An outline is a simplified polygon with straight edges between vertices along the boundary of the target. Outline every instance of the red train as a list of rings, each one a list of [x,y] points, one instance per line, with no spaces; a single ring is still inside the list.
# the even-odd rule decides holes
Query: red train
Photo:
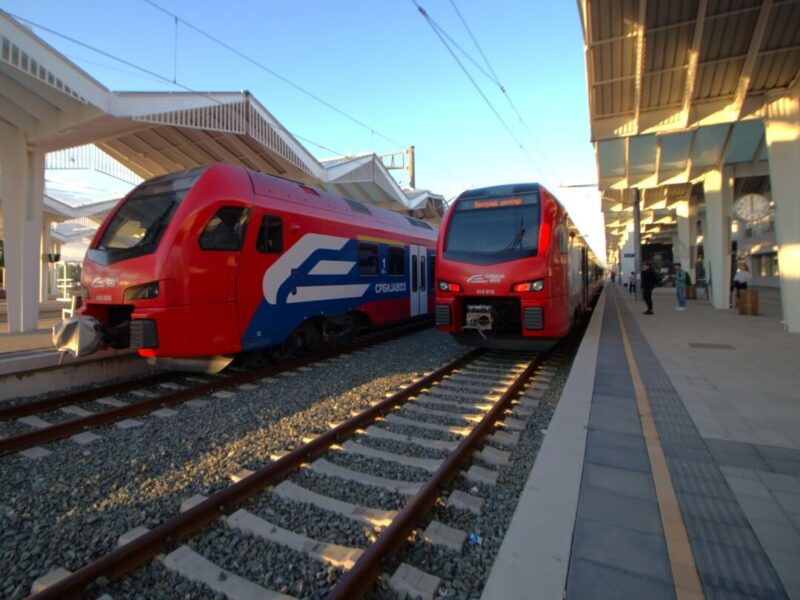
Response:
[[[511,184],[466,191],[455,200],[442,223],[437,248],[436,322],[438,329],[451,333],[462,344],[487,348],[545,350],[566,335],[600,287],[602,269],[570,220],[564,208],[552,194],[539,184]]]
[[[156,364],[194,370],[218,370],[229,363],[233,354],[265,348],[276,358],[284,357],[301,347],[317,348],[330,341],[347,338],[360,328],[426,315],[432,311],[433,266],[436,230],[424,221],[350,200],[295,182],[229,165],[219,164],[154,178],[135,188],[104,221],[88,250],[81,274],[88,296],[74,321],[64,323],[54,335],[57,347],[82,355],[105,345],[117,348],[133,348]]]

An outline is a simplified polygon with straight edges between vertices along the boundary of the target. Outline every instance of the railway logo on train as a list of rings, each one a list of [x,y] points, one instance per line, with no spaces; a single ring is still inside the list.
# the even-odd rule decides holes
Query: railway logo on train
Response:
[[[91,244],[82,268],[83,304],[77,315],[53,328],[56,348],[80,356],[104,347],[131,348],[157,365],[188,370],[215,371],[225,367],[240,352],[263,352],[278,360],[303,348],[317,349],[352,337],[364,329],[432,314],[436,229],[425,221],[344,198],[300,183],[226,164],[217,164],[150,179],[133,190],[103,222]]]
[[[532,183],[493,186],[464,192],[452,204],[442,224],[437,245],[435,319],[438,328],[453,335],[460,343],[471,346],[512,350],[546,350],[567,335],[600,287],[602,268],[570,219],[562,204],[543,186]]]

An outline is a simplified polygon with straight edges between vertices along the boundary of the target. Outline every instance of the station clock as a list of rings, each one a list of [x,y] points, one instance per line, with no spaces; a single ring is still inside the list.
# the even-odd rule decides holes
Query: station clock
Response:
[[[733,211],[738,218],[748,222],[757,220],[766,216],[769,212],[769,201],[765,196],[755,193],[750,193],[742,196],[735,201],[733,207]]]

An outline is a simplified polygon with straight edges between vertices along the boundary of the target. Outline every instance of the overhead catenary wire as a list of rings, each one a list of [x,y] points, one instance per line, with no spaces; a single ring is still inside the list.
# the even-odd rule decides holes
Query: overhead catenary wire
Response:
[[[450,0],[451,5],[487,66],[491,74],[491,80],[494,81],[516,115],[520,124],[524,127],[546,166],[554,177],[556,181],[562,181],[560,176],[550,163],[546,155],[539,146],[537,140],[532,131],[511,99],[507,89],[502,84],[485,53],[476,38],[457,6],[454,0]]]
[[[211,34],[205,31],[176,14],[161,6],[153,0],[143,0],[148,4],[179,22],[251,64],[266,72],[300,92],[318,102],[370,132],[371,137],[377,136],[403,150],[409,146],[389,137],[341,109],[333,105],[312,92],[293,82],[287,78]],[[429,160],[430,164],[448,175],[459,178],[450,171],[433,161]],[[315,142],[309,142],[325,150],[331,150]],[[476,67],[480,69],[476,62]]]
[[[27,18],[11,13],[7,13],[13,18],[81,47],[126,66],[147,76],[152,80],[170,85],[205,98],[218,105],[225,103],[207,93],[196,90],[177,81],[177,46],[175,52],[172,79],[134,63]],[[376,135],[401,148],[406,148],[401,143],[389,138],[366,124],[331,105],[276,73],[271,73],[289,85],[309,95],[354,122],[370,131],[371,135]],[[180,22],[212,40],[247,60],[270,72],[268,68],[258,63],[201,30],[183,19],[152,2],[145,0],[156,8],[171,16],[177,25]],[[340,156],[347,155],[347,153],[338,152],[322,144],[290,132],[290,134],[298,139]],[[428,159],[430,165],[458,180],[462,178],[432,160]],[[114,70],[125,71],[111,66],[93,63]],[[90,59],[82,59],[90,63]]]
[[[472,76],[447,42],[437,26],[435,26],[427,12],[416,0],[411,0],[421,15],[426,21],[464,73],[483,100],[517,145],[530,164],[539,174],[544,179],[544,174],[525,148],[524,144],[520,141],[516,135],[502,117]]]
[[[408,146],[389,137],[343,110],[335,106],[312,92],[289,79],[218,38],[165,8],[152,0],[143,0],[143,1],[180,22],[197,33],[229,51],[247,62],[266,72],[291,87],[325,106],[340,115],[370,132],[400,148],[404,148]]]

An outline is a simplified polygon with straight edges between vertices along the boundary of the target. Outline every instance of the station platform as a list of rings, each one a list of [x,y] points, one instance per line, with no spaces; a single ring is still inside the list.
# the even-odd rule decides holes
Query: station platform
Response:
[[[7,304],[3,298],[0,302],[0,355],[5,354],[46,350],[53,350],[51,332],[53,326],[61,320],[62,308],[70,308],[70,302],[63,302],[54,300],[40,303],[39,318],[36,330],[22,333],[8,333]]]
[[[61,321],[62,309],[69,307],[69,303],[56,301],[41,303],[37,329],[29,332],[8,333],[5,300],[0,300],[0,401],[10,399],[37,395],[70,386],[89,385],[119,377],[130,377],[154,372],[154,368],[138,358],[135,351],[106,349],[84,357],[75,358],[67,354],[63,355],[54,348],[52,340],[52,327]]]
[[[800,598],[800,335],[785,333],[781,322],[773,316],[744,316],[733,310],[715,310],[706,300],[688,300],[686,311],[676,311],[674,289],[656,289],[653,315],[643,315],[644,303],[610,282],[603,291],[482,597],[487,599],[706,598]]]

